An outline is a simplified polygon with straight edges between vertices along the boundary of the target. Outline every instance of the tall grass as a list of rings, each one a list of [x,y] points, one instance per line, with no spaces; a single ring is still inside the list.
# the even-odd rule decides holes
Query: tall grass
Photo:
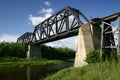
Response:
[[[49,77],[44,80],[120,80],[120,61],[119,63],[113,62],[115,61],[111,62],[106,62],[108,61],[101,63],[97,63],[88,65],[81,68],[76,68],[72,67],[64,69],[58,72],[52,76]]]

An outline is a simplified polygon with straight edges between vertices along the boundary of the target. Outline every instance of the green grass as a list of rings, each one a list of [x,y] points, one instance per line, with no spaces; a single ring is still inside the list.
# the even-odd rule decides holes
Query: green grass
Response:
[[[79,67],[80,68],[69,67],[71,68],[66,68],[62,70],[51,76],[50,76],[44,80],[120,80],[120,61],[119,63],[113,62],[106,62],[102,63],[90,64],[81,68]]]
[[[0,67],[19,67],[30,66],[39,65],[43,65],[56,64],[61,64],[66,63],[66,61],[58,60],[54,60],[40,59],[31,59],[27,60],[29,59],[17,58],[1,58],[0,61]]]

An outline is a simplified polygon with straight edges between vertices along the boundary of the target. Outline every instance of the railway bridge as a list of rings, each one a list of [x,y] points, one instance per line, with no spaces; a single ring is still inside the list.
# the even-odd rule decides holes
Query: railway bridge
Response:
[[[90,20],[90,22],[87,18],[80,10],[79,10],[68,6],[60,10],[56,13],[42,22],[36,26],[35,27],[33,32],[27,32],[20,36],[17,40],[18,43],[24,42],[28,44],[28,49],[27,56],[28,58],[33,57],[37,57],[41,58],[42,57],[40,47],[39,45],[50,42],[62,39],[67,38],[78,35],[78,40],[76,52],[75,61],[74,65],[75,67],[79,66],[83,66],[87,64],[84,60],[85,60],[87,52],[88,53],[92,48],[92,50],[101,49],[100,58],[102,55],[102,50],[105,50],[109,55],[112,47],[117,49],[117,52],[119,57],[120,49],[120,13],[116,13],[102,18],[96,18]],[[117,26],[112,25],[114,24],[117,25]],[[114,39],[117,38],[117,40]],[[72,46],[72,41],[71,44]],[[117,33],[117,37],[116,35]]]

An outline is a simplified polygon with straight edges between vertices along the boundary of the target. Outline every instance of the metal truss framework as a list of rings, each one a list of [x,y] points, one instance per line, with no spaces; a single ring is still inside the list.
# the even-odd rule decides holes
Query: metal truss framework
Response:
[[[27,32],[21,36],[17,39],[17,42],[21,43],[19,42],[24,42],[29,43],[33,36],[33,33],[29,32]]]
[[[113,14],[109,16],[102,18],[100,22],[101,22],[102,26],[101,39],[101,46],[100,57],[102,61],[102,53],[103,51],[109,55],[111,53],[111,49],[114,48],[116,49],[118,57],[120,57],[120,13],[115,13],[117,14]],[[114,22],[114,24],[111,23]]]
[[[36,28],[34,29],[33,33],[30,33],[28,32],[24,34],[16,40],[18,41],[16,42],[25,42],[31,44],[40,44],[49,42],[65,38],[74,36],[78,34],[78,28],[84,24],[84,22],[89,22],[89,21],[78,9],[72,8],[68,6],[59,11],[57,13],[45,20],[41,23],[34,27]]]

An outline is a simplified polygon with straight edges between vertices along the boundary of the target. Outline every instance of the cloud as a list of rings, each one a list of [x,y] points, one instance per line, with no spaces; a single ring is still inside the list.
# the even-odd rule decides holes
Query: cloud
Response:
[[[33,26],[35,26],[39,24],[40,23],[45,20],[45,17],[38,16],[34,16],[30,14],[29,16],[29,20],[30,20]]]
[[[18,37],[20,37],[15,35],[2,34],[0,36],[0,42],[4,42],[2,41],[9,42],[16,42]]]
[[[51,6],[50,2],[46,1],[44,3],[45,5],[50,7]]]
[[[66,47],[76,50],[77,46],[77,36],[75,36],[70,38],[59,40],[60,41],[49,42],[51,43],[46,43],[45,45],[53,47]]]
[[[53,9],[51,8],[46,8],[48,9],[43,8],[38,12],[41,14],[43,14],[43,16],[34,16],[31,14],[30,14],[28,19],[29,19],[33,26],[36,26],[37,25],[52,15],[53,11]]]
[[[51,14],[52,14],[53,10],[52,8],[47,8],[49,9],[42,8],[39,13]]]

